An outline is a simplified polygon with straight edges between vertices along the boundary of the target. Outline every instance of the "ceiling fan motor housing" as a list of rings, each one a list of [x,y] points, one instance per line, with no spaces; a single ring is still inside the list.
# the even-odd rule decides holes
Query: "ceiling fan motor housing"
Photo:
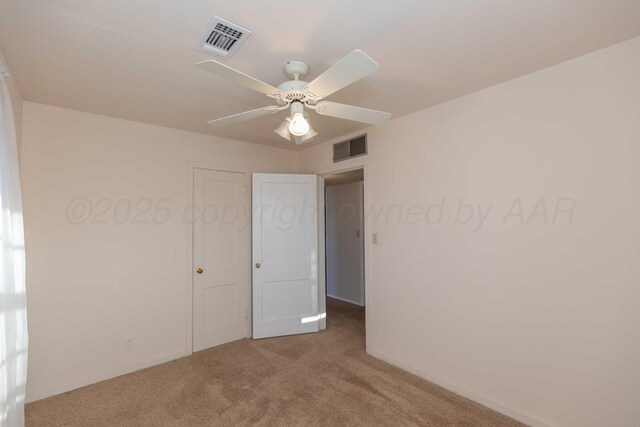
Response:
[[[303,90],[308,84],[308,82],[301,80],[291,80],[283,83],[278,86],[278,90],[282,91],[282,97],[277,99],[278,103],[282,105],[296,101],[304,102],[306,95]]]

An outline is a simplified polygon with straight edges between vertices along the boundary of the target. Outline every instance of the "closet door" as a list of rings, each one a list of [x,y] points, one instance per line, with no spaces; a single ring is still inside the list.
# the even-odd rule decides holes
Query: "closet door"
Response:
[[[194,172],[194,210],[193,237],[194,252],[193,279],[193,352],[246,337],[248,333],[248,308],[250,297],[250,241],[247,182],[249,174],[196,168]]]

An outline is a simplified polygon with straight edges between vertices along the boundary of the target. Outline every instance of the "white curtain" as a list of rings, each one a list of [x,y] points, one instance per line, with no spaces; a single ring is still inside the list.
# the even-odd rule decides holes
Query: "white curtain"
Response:
[[[24,406],[27,364],[27,347],[28,343],[26,309],[24,237],[15,125],[8,89],[3,77],[0,72],[0,235],[1,243],[0,268],[0,426],[5,427],[24,426]]]

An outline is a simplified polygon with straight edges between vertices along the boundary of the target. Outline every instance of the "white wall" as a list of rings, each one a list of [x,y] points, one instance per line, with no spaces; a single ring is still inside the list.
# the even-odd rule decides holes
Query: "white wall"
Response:
[[[22,181],[26,236],[28,313],[30,344],[27,398],[33,400],[188,353],[186,346],[186,288],[187,224],[183,218],[187,204],[187,161],[208,162],[217,165],[246,167],[261,172],[296,172],[298,155],[294,152],[118,119],[25,102],[22,155]]]
[[[370,128],[366,175],[371,208],[382,210],[371,231],[379,233],[379,245],[371,247],[371,277],[367,278],[368,350],[374,354],[529,423],[571,426],[640,425],[640,341],[638,337],[640,289],[640,166],[640,37],[600,51],[392,121],[380,127]],[[301,152],[302,171],[319,171],[331,164],[331,145],[326,143]],[[553,218],[558,202],[561,211]]]
[[[339,299],[359,305],[365,305],[364,292],[363,271],[364,251],[362,231],[363,203],[362,182],[351,183],[326,187],[326,261],[327,273],[326,277],[327,295]]]

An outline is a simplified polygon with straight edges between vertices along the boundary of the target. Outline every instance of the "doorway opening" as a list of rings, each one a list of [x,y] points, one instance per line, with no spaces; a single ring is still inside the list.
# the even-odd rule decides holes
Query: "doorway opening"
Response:
[[[355,328],[361,333],[363,340],[365,335],[365,247],[364,240],[365,234],[364,207],[364,169],[358,169],[324,175],[325,193],[325,259],[326,305],[328,327],[346,325],[350,328]]]

